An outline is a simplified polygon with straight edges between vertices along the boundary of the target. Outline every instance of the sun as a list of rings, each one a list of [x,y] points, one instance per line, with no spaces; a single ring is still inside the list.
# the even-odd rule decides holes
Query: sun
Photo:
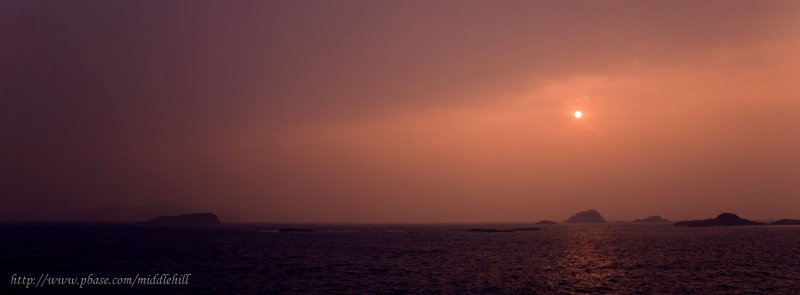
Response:
[[[577,118],[581,118],[582,116],[582,112],[579,110],[578,110],[574,112],[574,117]]]

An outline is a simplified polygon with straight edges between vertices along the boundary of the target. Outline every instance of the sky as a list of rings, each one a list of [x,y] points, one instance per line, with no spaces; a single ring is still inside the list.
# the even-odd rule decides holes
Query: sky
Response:
[[[608,220],[629,220],[655,215],[670,219],[709,218],[728,211],[750,219],[800,218],[800,1],[142,1],[0,1],[0,221],[56,220],[112,205],[140,206],[167,202],[218,213],[224,221],[413,223],[562,221],[578,211],[596,209]]]

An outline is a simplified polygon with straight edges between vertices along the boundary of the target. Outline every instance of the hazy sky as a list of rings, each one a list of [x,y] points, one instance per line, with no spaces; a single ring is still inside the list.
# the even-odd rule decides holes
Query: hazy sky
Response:
[[[563,220],[578,211],[597,208],[608,220],[626,220],[658,214],[670,219],[711,217],[729,211],[747,218],[800,218],[800,1],[103,1],[0,1],[0,220],[51,220],[115,204],[142,205],[169,201],[250,221],[291,222],[485,222]],[[571,115],[576,109],[585,114],[578,120]]]

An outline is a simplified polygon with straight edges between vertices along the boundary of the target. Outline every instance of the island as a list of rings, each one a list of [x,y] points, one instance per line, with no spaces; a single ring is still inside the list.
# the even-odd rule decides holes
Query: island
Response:
[[[116,205],[109,206],[95,211],[86,212],[75,216],[70,217],[66,220],[73,222],[114,222],[131,223],[140,222],[144,220],[149,220],[159,216],[166,216],[190,213],[200,211],[189,208],[181,204],[169,203],[154,203],[142,206]]]
[[[731,213],[723,213],[712,219],[684,221],[675,223],[674,226],[698,227],[717,226],[736,226],[759,225],[767,225],[764,223],[751,221],[746,219],[741,218],[735,214]]]
[[[770,223],[770,225],[800,225],[800,220],[794,219],[783,219],[781,220],[780,220]]]
[[[666,222],[669,220],[664,219],[661,217],[657,215],[642,219],[637,219],[633,221],[635,222]]]
[[[586,210],[588,211],[583,211],[576,214],[563,222],[565,223],[606,223],[606,220],[595,210]]]
[[[148,221],[142,222],[142,224],[169,224],[192,225],[206,225],[221,224],[221,223],[216,215],[212,213],[195,213],[191,214],[183,214],[176,216],[160,216]]]

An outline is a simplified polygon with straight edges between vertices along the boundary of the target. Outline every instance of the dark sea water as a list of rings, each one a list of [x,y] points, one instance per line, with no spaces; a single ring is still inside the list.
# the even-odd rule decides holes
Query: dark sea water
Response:
[[[492,225],[276,225],[264,224],[201,226],[92,225],[84,224],[0,224],[0,293],[107,294],[132,293],[185,294],[432,294],[519,294],[602,293],[625,294],[677,293],[682,294],[753,293],[800,294],[800,226],[682,228],[663,225],[620,224],[543,226],[541,231],[502,233],[466,232],[471,227],[512,228],[531,225],[496,224]],[[39,278],[43,274],[53,277],[107,277],[164,274],[191,274],[187,285],[114,285],[25,287],[11,282],[13,274]],[[315,232],[280,233],[275,230],[286,227],[312,228]]]

